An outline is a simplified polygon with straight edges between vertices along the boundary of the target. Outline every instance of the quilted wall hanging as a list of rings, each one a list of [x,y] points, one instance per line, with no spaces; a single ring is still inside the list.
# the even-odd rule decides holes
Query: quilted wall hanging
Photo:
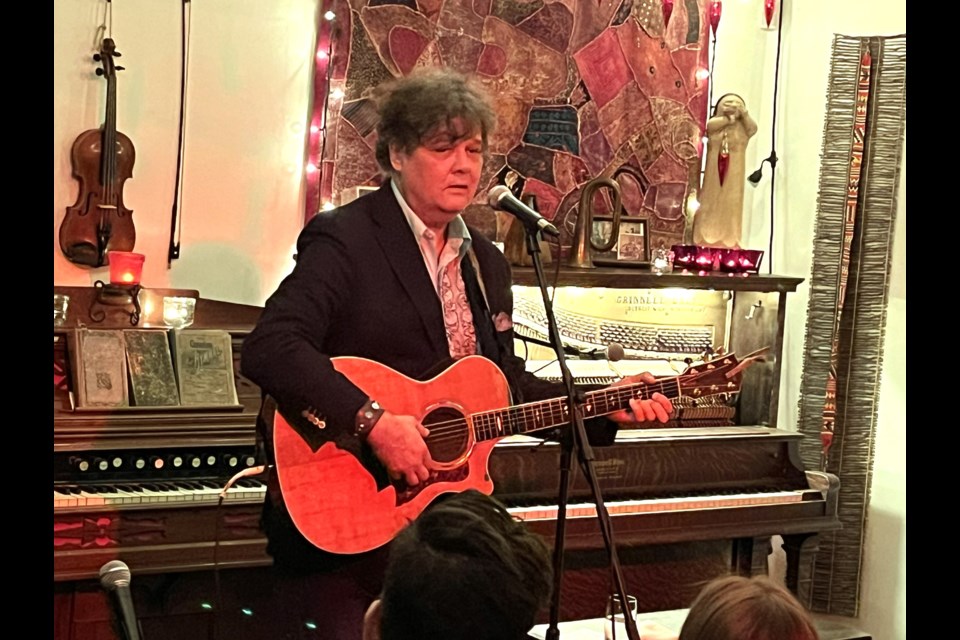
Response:
[[[710,28],[702,0],[677,1],[667,23],[661,2],[652,0],[523,0],[339,0],[329,4],[337,19],[329,30],[329,63],[317,79],[315,111],[325,123],[319,174],[307,199],[307,219],[325,202],[343,203],[365,188],[382,183],[374,153],[377,117],[371,97],[377,85],[423,66],[446,66],[475,76],[494,98],[498,119],[476,200],[464,213],[468,221],[494,240],[504,240],[506,225],[485,203],[487,190],[509,179],[515,191],[535,196],[538,210],[562,230],[561,247],[570,247],[582,187],[600,175],[620,182],[625,215],[647,219],[651,246],[681,243],[686,223],[686,198],[699,184],[701,143],[708,107],[707,69]],[[611,205],[597,198],[594,213],[608,213]]]

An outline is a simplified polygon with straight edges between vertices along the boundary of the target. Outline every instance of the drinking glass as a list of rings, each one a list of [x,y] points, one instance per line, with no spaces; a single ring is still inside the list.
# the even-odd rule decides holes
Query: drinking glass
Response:
[[[614,594],[609,597],[607,605],[604,627],[604,634],[605,640],[625,640],[629,637],[626,630],[625,616],[629,616],[635,624],[637,615],[637,597],[626,595],[626,606],[625,608],[619,594]]]
[[[194,322],[194,318],[196,299],[191,297],[179,297],[165,296],[163,299],[163,321],[165,325],[177,329],[179,329],[190,326]]]
[[[66,322],[69,302],[70,298],[68,295],[60,294],[54,294],[54,326],[61,326]]]

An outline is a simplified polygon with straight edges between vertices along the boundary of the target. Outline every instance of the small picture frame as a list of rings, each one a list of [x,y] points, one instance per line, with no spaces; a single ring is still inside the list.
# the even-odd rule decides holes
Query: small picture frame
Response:
[[[340,207],[362,196],[372,192],[376,191],[380,188],[376,186],[354,186],[341,191],[339,205]]]
[[[603,266],[649,266],[649,248],[648,223],[645,218],[630,217],[622,216],[617,235],[617,240],[611,250],[604,252],[593,250],[592,260],[595,264]],[[605,216],[595,215],[592,220],[593,225],[591,239],[591,244],[601,246],[609,242],[614,225],[612,216]]]

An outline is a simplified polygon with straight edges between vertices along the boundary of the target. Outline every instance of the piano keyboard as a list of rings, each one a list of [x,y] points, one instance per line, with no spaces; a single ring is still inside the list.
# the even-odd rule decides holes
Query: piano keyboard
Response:
[[[153,505],[170,506],[216,505],[224,485],[208,480],[188,480],[168,481],[113,485],[72,485],[54,486],[54,509],[72,509],[114,507],[140,507]],[[261,481],[250,478],[241,478],[226,491],[223,503],[238,503],[263,502],[267,486]]]
[[[802,502],[804,491],[783,491],[721,495],[680,497],[666,499],[629,500],[605,502],[608,514],[615,516],[657,512],[713,509]],[[558,515],[558,506],[539,505],[530,507],[511,507],[507,510],[517,518],[525,521],[556,520]],[[591,518],[597,516],[596,507],[593,503],[567,504],[566,517],[569,518]]]

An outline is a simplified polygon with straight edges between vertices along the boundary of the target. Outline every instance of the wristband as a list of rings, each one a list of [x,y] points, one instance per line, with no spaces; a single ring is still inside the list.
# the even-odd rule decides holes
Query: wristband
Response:
[[[376,400],[368,399],[368,401],[361,407],[356,416],[354,434],[356,437],[365,439],[370,430],[374,427],[382,415],[384,410]]]

